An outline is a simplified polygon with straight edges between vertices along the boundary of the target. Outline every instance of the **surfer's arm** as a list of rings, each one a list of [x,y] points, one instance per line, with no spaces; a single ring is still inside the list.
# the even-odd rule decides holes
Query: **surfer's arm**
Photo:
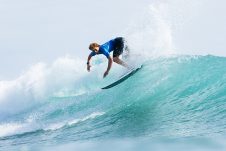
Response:
[[[111,68],[112,64],[112,62],[113,62],[111,57],[109,55],[108,60],[108,65],[107,69],[104,74],[104,76],[105,78],[108,74]]]
[[[90,66],[91,68],[90,61],[92,57],[91,53],[88,57],[87,62],[87,71],[90,71]]]

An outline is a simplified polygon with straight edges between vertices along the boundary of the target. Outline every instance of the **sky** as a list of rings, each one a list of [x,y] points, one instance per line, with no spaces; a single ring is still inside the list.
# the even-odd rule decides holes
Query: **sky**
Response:
[[[0,0],[0,70],[0,80],[10,80],[15,78],[24,72],[31,66],[39,62],[51,63],[58,58],[68,55],[75,58],[77,57],[85,59],[89,53],[88,46],[90,42],[94,42],[103,43],[112,38],[119,36],[124,36],[128,38],[131,45],[134,49],[147,49],[155,52],[173,50],[174,53],[185,54],[199,54],[204,55],[209,54],[221,56],[226,56],[226,45],[225,41],[226,37],[226,2],[223,0],[209,1],[211,0],[176,0],[172,1],[168,0],[93,0],[31,0]]]

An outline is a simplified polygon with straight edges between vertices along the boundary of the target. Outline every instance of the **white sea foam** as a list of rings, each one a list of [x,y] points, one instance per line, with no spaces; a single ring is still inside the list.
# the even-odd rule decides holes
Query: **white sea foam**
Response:
[[[166,14],[168,13],[168,7],[167,3],[160,2],[156,2],[149,5],[149,7],[145,9],[144,10],[137,19],[133,22],[131,24],[127,29],[125,32],[126,38],[129,44],[132,53],[139,54],[146,56],[166,55],[175,53],[174,47],[172,39],[172,33],[171,24]]]
[[[27,71],[16,79],[11,81],[0,81],[0,115],[14,113],[18,112],[35,104],[41,101],[45,101],[47,97],[57,94],[61,94],[65,93],[65,95],[72,93],[72,94],[84,92],[85,89],[79,81],[79,80],[87,74],[85,66],[85,61],[78,58],[63,57],[58,59],[50,65],[43,63],[38,63],[34,65]],[[76,87],[80,88],[77,93],[76,91]]]
[[[85,120],[96,118],[98,116],[100,116],[106,113],[102,112],[95,112],[83,118],[73,120],[68,122],[68,125],[72,125],[77,123],[80,122],[87,121]]]
[[[51,124],[45,128],[43,129],[46,130],[56,130],[68,125],[69,126],[71,126],[80,122],[83,122],[87,120],[97,118],[95,117],[101,116],[105,114],[104,112],[95,112],[82,118],[75,119],[68,121],[67,121],[56,123]]]
[[[41,129],[46,131],[51,130],[56,130],[61,128],[65,126],[71,126],[78,123],[83,122],[87,120],[93,119],[99,116],[101,116],[105,114],[105,112],[94,112],[87,116],[71,120],[67,120],[56,123],[47,124],[43,124],[37,123],[36,119],[33,117],[29,116],[28,119],[22,122],[14,122],[4,123],[0,124],[0,137],[10,136],[14,135],[21,134],[28,132],[33,132],[37,130],[41,130]]]
[[[36,124],[28,122],[23,123],[19,122],[13,122],[11,123],[6,123],[0,124],[0,137],[9,136],[17,134],[22,134],[27,132],[31,132],[37,130],[38,128]]]

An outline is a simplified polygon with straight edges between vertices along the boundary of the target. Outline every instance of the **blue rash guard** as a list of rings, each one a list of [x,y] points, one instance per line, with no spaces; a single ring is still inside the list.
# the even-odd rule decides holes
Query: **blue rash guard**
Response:
[[[93,51],[89,54],[92,56],[93,56],[101,54],[105,55],[108,59],[110,55],[111,50],[112,51],[113,51],[115,42],[114,43],[114,39],[113,39],[109,41],[99,47],[99,51],[100,52],[96,53]]]

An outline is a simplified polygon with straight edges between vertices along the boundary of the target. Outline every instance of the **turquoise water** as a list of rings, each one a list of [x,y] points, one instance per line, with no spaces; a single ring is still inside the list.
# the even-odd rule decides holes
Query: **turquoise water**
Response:
[[[103,84],[93,79],[84,79],[78,83],[82,87],[92,85],[86,92],[76,95],[56,97],[51,96],[17,112],[13,113],[2,112],[0,116],[0,150],[63,150],[66,145],[68,150],[72,149],[76,146],[78,150],[90,150],[89,145],[92,149],[99,150],[112,150],[111,143],[119,150],[126,150],[153,149],[157,146],[156,150],[164,150],[160,146],[171,146],[172,150],[181,150],[175,146],[185,144],[184,148],[188,149],[187,146],[193,149],[197,148],[201,150],[203,149],[222,150],[226,149],[224,144],[226,131],[226,58],[213,56],[176,56],[172,57],[161,57],[148,60],[143,63],[143,68],[134,75],[119,85],[107,90],[101,90],[100,88]],[[100,149],[99,146],[104,145],[100,142],[105,142],[106,146]],[[113,80],[110,78],[104,84],[109,83]],[[111,76],[115,77],[112,72]],[[123,143],[127,148],[122,145]]]

